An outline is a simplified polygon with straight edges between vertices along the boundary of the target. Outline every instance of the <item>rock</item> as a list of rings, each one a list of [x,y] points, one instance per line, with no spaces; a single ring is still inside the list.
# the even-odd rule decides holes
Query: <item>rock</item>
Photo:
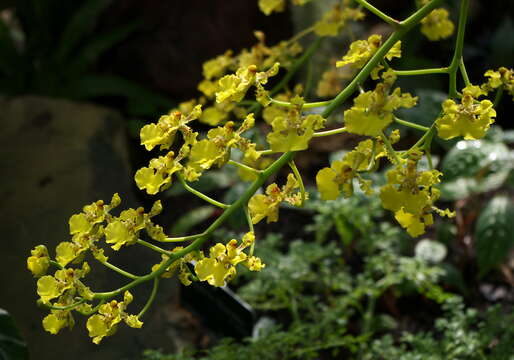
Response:
[[[2,267],[0,274],[0,305],[11,313],[29,345],[29,351],[34,359],[118,359],[139,357],[146,344],[145,339],[152,338],[168,351],[174,350],[167,345],[164,320],[154,319],[142,329],[129,329],[122,323],[116,336],[104,339],[100,348],[90,342],[85,326],[85,319],[79,315],[75,316],[77,323],[72,331],[64,329],[56,337],[44,331],[41,322],[47,311],[37,308],[36,282],[26,268],[26,259],[33,247],[39,244],[46,244],[52,257],[57,243],[69,239],[68,220],[71,215],[80,212],[83,206],[99,199],[109,201],[115,191],[121,195],[123,208],[139,206],[134,196],[133,171],[130,167],[124,121],[116,111],[90,104],[28,96],[10,99],[0,99],[2,131],[0,135],[1,158],[0,171],[2,175],[0,211],[2,218],[0,229],[3,238],[0,244]],[[110,258],[112,262],[136,274],[146,274],[153,263],[160,261],[160,256],[145,248],[133,247]],[[92,259],[87,259],[93,270],[85,282],[97,291],[109,291],[127,282]],[[133,292],[135,300],[128,311],[139,312],[149,293],[151,284],[145,284]],[[160,293],[168,293],[172,299],[178,294],[176,281],[167,279],[162,284]]]

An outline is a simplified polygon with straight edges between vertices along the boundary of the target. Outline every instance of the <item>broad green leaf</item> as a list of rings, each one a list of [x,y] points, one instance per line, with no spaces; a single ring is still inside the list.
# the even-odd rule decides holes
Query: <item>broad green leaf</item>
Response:
[[[477,221],[475,231],[475,244],[480,277],[484,275],[495,266],[501,263],[514,245],[514,205],[512,199],[507,196],[495,196],[487,205],[480,215]]]
[[[472,194],[480,193],[492,190],[501,186],[505,181],[512,167],[512,160],[509,153],[509,149],[502,143],[492,142],[481,140],[475,140],[473,141],[459,141],[448,153],[442,162],[443,182],[441,186],[441,194],[443,199],[448,200],[454,200],[464,198]]]
[[[0,360],[28,360],[29,356],[28,349],[25,341],[21,338],[12,318],[7,311],[0,308]]]
[[[171,227],[170,232],[174,236],[183,236],[188,235],[189,230],[195,226],[203,222],[212,216],[216,210],[216,208],[208,205],[199,207],[189,212],[178,219]]]
[[[98,35],[82,47],[74,57],[71,63],[65,67],[66,75],[72,77],[84,72],[106,51],[110,49],[115,45],[123,40],[135,30],[139,26],[140,22],[132,22],[107,33]]]
[[[154,115],[158,113],[165,112],[174,107],[174,103],[165,97],[155,93],[129,80],[116,76],[86,75],[69,84],[63,91],[63,96],[79,100],[96,98],[104,96],[119,96],[128,99],[128,112],[132,115],[136,116],[145,115]]]
[[[82,39],[87,35],[94,25],[94,21],[105,8],[109,5],[110,1],[104,0],[89,0],[84,2],[84,5],[75,13],[67,24],[61,36],[59,47],[56,54],[56,58],[60,64],[66,59]]]

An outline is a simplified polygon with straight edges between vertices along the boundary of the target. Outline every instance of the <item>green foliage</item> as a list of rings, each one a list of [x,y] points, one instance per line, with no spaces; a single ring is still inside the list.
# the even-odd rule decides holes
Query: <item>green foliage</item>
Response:
[[[459,141],[448,153],[442,162],[443,182],[441,188],[442,194],[442,198],[446,200],[453,200],[462,199],[474,195],[497,189],[504,184],[513,168],[511,152],[505,144],[501,141],[501,137],[493,137],[489,140]]]
[[[29,359],[29,355],[27,347],[24,341],[21,337],[10,314],[4,310],[0,308],[0,360],[25,360]]]
[[[488,272],[491,268],[502,262],[514,245],[514,206],[511,199],[506,196],[497,196],[490,200],[486,207],[481,213],[476,224],[475,236],[476,240],[476,247],[478,264],[480,269],[480,274],[483,275]]]
[[[505,309],[498,306],[489,308],[481,317],[476,310],[465,307],[460,297],[453,297],[443,304],[443,315],[435,320],[434,325],[435,331],[425,332],[420,332],[416,334],[404,333],[397,344],[391,336],[387,335],[372,342],[369,351],[362,359],[367,360],[379,358],[385,360],[413,360],[417,359],[438,360],[458,360],[462,359],[473,360],[488,359],[492,360],[501,359],[512,359],[512,348],[514,344],[514,328],[512,324],[514,313],[505,313]]]
[[[277,359],[379,359],[388,360],[507,359],[514,344],[514,313],[498,306],[490,308],[483,314],[464,305],[461,297],[444,292],[438,284],[446,271],[439,265],[432,265],[423,258],[406,255],[406,247],[402,245],[402,230],[377,220],[383,210],[372,205],[376,199],[362,197],[358,203],[351,199],[333,202],[330,212],[335,215],[367,212],[369,219],[363,221],[351,244],[342,241],[346,235],[339,236],[338,241],[327,241],[340,233],[332,229],[325,235],[326,243],[299,240],[287,241],[279,234],[271,234],[258,243],[257,254],[268,266],[257,275],[248,271],[242,272],[239,278],[241,285],[236,293],[266,316],[257,323],[253,337],[239,342],[225,338],[217,345],[208,350],[185,349],[181,354],[167,355],[155,350],[146,350],[144,360],[176,360],[209,359],[224,360],[242,358],[250,360]],[[442,307],[438,317],[413,320],[418,324],[411,324],[406,327],[377,305],[385,296],[398,302],[401,298],[424,297],[435,300]],[[314,217],[316,222],[307,226],[312,232],[324,223],[318,220],[328,213],[324,207],[313,205],[321,211]],[[344,260],[360,258],[361,265],[355,266]],[[273,317],[288,325],[278,325]],[[404,321],[412,316],[403,312]],[[355,224],[356,217],[347,223]],[[418,330],[410,330],[414,325]]]
[[[169,100],[135,83],[116,76],[95,73],[95,65],[100,57],[117,44],[126,39],[140,25],[139,21],[131,21],[119,27],[100,33],[95,30],[96,21],[109,4],[107,0],[89,0],[82,2],[70,2],[64,5],[60,1],[52,0],[44,1],[18,0],[11,9],[17,23],[11,24],[0,18],[0,92],[7,95],[34,94],[80,100],[93,99],[109,96],[117,96],[127,99],[127,112],[133,115],[153,115],[174,106]]]

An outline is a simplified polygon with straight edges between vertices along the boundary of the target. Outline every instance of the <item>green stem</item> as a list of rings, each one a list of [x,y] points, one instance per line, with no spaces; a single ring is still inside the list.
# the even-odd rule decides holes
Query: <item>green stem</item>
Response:
[[[327,101],[315,102],[305,103],[302,105],[302,109],[307,109],[321,107],[329,105],[331,102],[331,100]],[[280,106],[291,108],[297,107],[298,105],[289,102],[277,100],[272,98],[270,98],[271,103]]]
[[[272,89],[269,93],[271,97],[275,95],[282,90],[287,84],[301,67],[304,65],[317,50],[321,44],[322,38],[317,38],[309,47],[302,56],[295,61],[286,74]],[[257,114],[261,107],[260,103],[257,103],[249,109],[248,112]]]
[[[157,246],[143,240],[139,239],[137,241],[138,245],[139,244],[149,248],[153,250],[162,254],[168,255],[172,252],[163,249]],[[136,278],[140,278],[142,277],[138,277]]]
[[[81,299],[75,303],[69,305],[63,306],[58,306],[47,304],[43,304],[44,307],[54,310],[70,310],[86,302],[86,299],[83,298]]]
[[[298,71],[311,57],[318,49],[321,44],[323,38],[317,38],[309,47],[301,57],[296,60],[283,78],[274,86],[270,92],[270,96],[273,96],[278,93],[281,89],[287,85],[287,84]]]
[[[293,159],[289,163],[289,165],[292,170],[294,175],[299,183],[301,195],[301,202],[300,206],[304,206],[303,205],[306,199],[306,193],[303,181],[301,175],[296,166]]]
[[[318,132],[315,132],[313,135],[314,138],[319,137],[323,137],[343,133],[347,131],[345,127],[340,127],[342,128],[338,128],[330,130]]]
[[[364,315],[362,333],[364,334],[370,331],[376,304],[376,297],[372,295],[371,295],[368,301],[368,305],[366,311]]]
[[[347,98],[354,93],[358,86],[364,82],[371,72],[380,62],[397,41],[402,39],[405,34],[407,33],[435,8],[441,4],[444,0],[433,0],[422,7],[404,21],[400,22],[400,26],[383,44],[354,78],[334,99],[331,104],[324,109],[322,116],[326,118],[334,111],[345,102]]]
[[[262,150],[257,152],[262,156],[263,156],[274,154],[278,152],[271,149],[265,149],[267,150]]]
[[[65,268],[58,263],[58,262],[51,260],[50,259],[49,263],[54,266],[61,270]]]
[[[413,123],[408,121],[402,120],[396,117],[395,116],[394,121],[402,125],[413,128],[418,130],[425,131],[425,132],[429,130],[429,128],[424,126]]]
[[[105,300],[101,300],[98,304],[89,311],[85,312],[80,312],[81,314],[85,316],[89,316],[95,313],[100,307],[101,306],[107,301]]]
[[[461,0],[461,5],[459,13],[459,18],[458,29],[454,53],[450,64],[448,68],[450,77],[449,82],[449,97],[453,98],[457,97],[457,71],[459,67],[459,63],[461,62],[464,42],[465,29],[467,20],[468,9],[469,5],[469,0]]]
[[[466,86],[470,86],[472,85],[469,79],[465,66],[464,62],[462,57],[461,56],[459,63],[459,68],[464,81]]]
[[[161,240],[161,242],[181,242],[185,241],[194,240],[200,237],[205,235],[205,233],[199,233],[201,234],[196,234],[187,236],[179,237],[168,237],[164,240]]]
[[[178,175],[177,177],[185,189],[203,200],[215,206],[225,209],[229,207],[230,205],[225,204],[213,199],[188,185],[182,177],[182,176]]]
[[[251,197],[264,183],[269,177],[280,169],[293,158],[296,152],[286,152],[259,175],[257,179],[253,182],[243,195],[222,213],[206,230],[201,237],[197,238],[193,243],[182,249],[173,253],[169,254],[169,259],[161,264],[156,270],[138,278],[115,290],[108,292],[99,292],[94,295],[94,299],[108,299],[118,295],[142,283],[153,279],[162,275],[173,262],[187,254],[198,249],[208,238],[222,223],[242,206],[247,203]]]
[[[252,184],[246,190],[241,197],[224,210],[222,214],[197,238],[192,243],[186,247],[169,255],[169,259],[161,264],[156,270],[138,278],[115,290],[108,292],[103,292],[95,293],[94,299],[109,299],[122,293],[142,283],[153,279],[162,275],[173,262],[193,251],[198,250],[214,231],[240,208],[246,204],[249,200],[271,175],[277,172],[285,165],[292,161],[297,152],[290,151],[283,154],[262,172]],[[326,118],[340,106],[355,90],[358,85],[362,83],[394,44],[399,40],[425,16],[444,0],[433,0],[418,10],[411,16],[400,23],[399,29],[392,34],[384,43],[361,70],[348,86],[324,109],[322,116]],[[274,89],[278,92],[283,85],[284,86],[307,59],[316,51],[320,44],[320,39],[317,39],[300,59],[298,59],[285,77]]]
[[[245,206],[243,206],[243,208],[250,232],[254,233],[254,229],[253,222],[250,215],[249,210],[247,205]],[[250,248],[249,255],[252,256],[253,256],[255,245],[256,240],[254,240],[251,245]]]
[[[135,279],[137,279],[139,276],[134,275],[112,264],[106,261],[100,261],[103,265],[112,270],[128,278]]]
[[[501,100],[504,91],[504,87],[503,85],[498,88],[494,99],[493,106],[495,109]]]
[[[299,32],[290,39],[286,41],[288,42],[286,43],[291,43],[297,41],[303,37],[309,34],[314,31],[315,27],[313,26],[311,26]]]
[[[416,76],[420,75],[439,74],[446,74],[448,73],[448,69],[447,67],[444,67],[440,68],[429,68],[425,69],[407,70],[393,70],[396,75],[401,76]]]
[[[229,160],[226,164],[233,165],[247,171],[249,171],[255,174],[258,174],[262,172],[262,170],[259,170],[241,163],[237,162],[233,160]]]
[[[146,303],[143,308],[139,313],[137,316],[139,318],[144,315],[147,310],[149,309],[155,298],[158,288],[159,282],[159,278],[157,277],[155,277],[153,283],[153,285],[151,293]]]
[[[385,146],[387,151],[396,164],[400,164],[400,160],[396,152],[392,146],[389,140],[386,135],[382,132],[380,135],[381,138],[384,143]]]
[[[399,26],[400,22],[397,20],[387,15],[383,12],[367,2],[366,0],[354,0],[358,3],[377,16],[386,22],[393,26]]]
[[[426,139],[430,137],[431,140],[435,132],[436,127],[435,126],[437,119],[440,117],[441,113],[441,111],[436,118],[436,119],[427,132],[410,148],[410,150],[412,149],[421,147],[422,143],[423,145]]]

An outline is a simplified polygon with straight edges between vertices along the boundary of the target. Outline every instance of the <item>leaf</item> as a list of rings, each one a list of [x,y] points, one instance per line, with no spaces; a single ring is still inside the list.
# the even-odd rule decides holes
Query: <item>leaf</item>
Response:
[[[189,212],[178,219],[172,226],[170,230],[170,234],[177,234],[178,237],[183,234],[187,234],[190,229],[206,220],[213,215],[217,208],[208,205],[199,207]]]
[[[56,56],[56,58],[59,63],[63,63],[68,56],[83,38],[91,29],[94,24],[94,21],[103,10],[109,5],[110,1],[104,0],[89,0],[84,2],[84,5],[75,13],[67,24],[62,34]]]
[[[69,65],[67,65],[65,70],[67,75],[71,77],[75,76],[87,70],[87,68],[91,65],[106,51],[112,48],[116,44],[122,41],[134,31],[140,24],[137,20],[121,27],[117,28],[110,32],[104,34],[96,35],[94,39],[82,47]]]
[[[0,19],[0,69],[4,74],[9,75],[19,66],[19,55],[17,50],[15,46],[9,29],[2,19]]]
[[[475,231],[475,242],[480,277],[484,275],[495,266],[501,263],[514,245],[514,206],[511,199],[506,196],[495,196],[487,205],[480,215],[477,221]]]
[[[27,345],[21,337],[16,327],[12,318],[8,312],[0,308],[0,360],[29,360],[29,355]]]
[[[71,83],[62,91],[62,95],[66,97],[80,100],[96,98],[104,96],[120,96],[128,99],[129,103],[129,108],[128,112],[132,115],[150,115],[155,116],[156,113],[167,111],[175,106],[173,102],[165,97],[155,93],[129,80],[115,76],[90,75],[79,78]]]
[[[509,150],[503,143],[480,140],[473,141],[459,141],[448,153],[442,162],[443,182],[441,186],[441,197],[445,200],[454,200],[464,198],[471,195],[488,191],[498,188],[505,182],[512,167],[512,161],[509,154]]]

